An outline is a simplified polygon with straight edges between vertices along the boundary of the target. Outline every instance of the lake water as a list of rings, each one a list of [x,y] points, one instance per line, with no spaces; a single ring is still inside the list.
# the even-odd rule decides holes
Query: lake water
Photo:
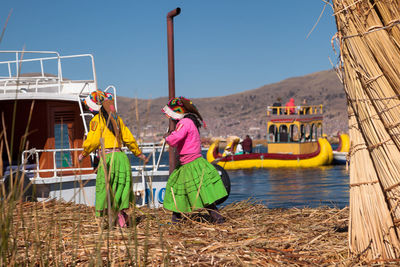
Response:
[[[237,201],[245,200],[249,198],[260,201],[270,208],[312,207],[313,208],[323,206],[342,208],[349,205],[349,177],[345,165],[335,165],[312,168],[289,168],[257,169],[228,171],[231,182],[231,193],[224,205]]]
[[[313,208],[323,206],[335,207],[342,208],[349,205],[349,176],[345,165],[332,165],[313,168],[283,168],[255,169],[228,171],[231,182],[231,192],[229,198],[221,205],[223,206],[235,202],[250,199],[260,201],[268,207],[273,208],[309,207]],[[161,164],[168,164],[168,151],[162,156]],[[203,157],[206,158],[206,151],[203,151]]]

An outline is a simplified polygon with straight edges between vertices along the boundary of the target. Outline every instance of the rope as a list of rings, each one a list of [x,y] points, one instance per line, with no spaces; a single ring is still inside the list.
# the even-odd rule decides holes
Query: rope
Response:
[[[342,40],[344,40],[355,37],[361,37],[374,32],[381,30],[388,29],[400,24],[400,20],[397,20],[390,22],[393,23],[386,26],[384,26],[378,27],[380,26],[375,26],[371,27],[373,29],[366,32],[352,35],[342,37]]]
[[[367,185],[372,184],[370,185],[375,184],[380,182],[377,180],[373,180],[375,181],[371,181],[356,183],[351,184],[348,186],[353,187],[363,185]]]
[[[397,183],[389,187],[384,189],[384,192],[387,192],[392,190],[400,185],[400,182]]]

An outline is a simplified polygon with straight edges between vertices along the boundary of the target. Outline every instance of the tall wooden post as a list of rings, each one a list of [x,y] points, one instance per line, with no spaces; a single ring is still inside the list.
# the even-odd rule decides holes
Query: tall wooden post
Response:
[[[175,80],[174,57],[174,41],[173,18],[180,14],[181,10],[179,7],[167,13],[167,33],[168,55],[168,71],[169,93],[169,99],[175,98]],[[170,174],[175,169],[176,163],[176,150],[170,146],[169,149],[169,168]],[[170,132],[174,130],[177,123],[171,119],[169,121],[169,130]]]

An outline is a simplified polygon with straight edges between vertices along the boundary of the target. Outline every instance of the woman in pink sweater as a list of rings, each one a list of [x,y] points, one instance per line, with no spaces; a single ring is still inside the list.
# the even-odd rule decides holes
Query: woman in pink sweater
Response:
[[[202,118],[197,109],[190,100],[182,97],[178,97],[170,100],[166,106],[162,109],[166,116],[177,121],[176,129],[165,137],[168,144],[176,148],[179,155],[179,162],[174,170],[171,174],[168,180],[163,204],[164,208],[173,211],[172,220],[174,223],[180,221],[181,217],[181,213],[190,212],[196,209],[203,208],[207,208],[214,223],[223,223],[224,219],[218,212],[215,202],[220,199],[226,196],[227,192],[219,174],[215,167],[202,157],[201,152],[201,144],[199,130],[201,124]]]

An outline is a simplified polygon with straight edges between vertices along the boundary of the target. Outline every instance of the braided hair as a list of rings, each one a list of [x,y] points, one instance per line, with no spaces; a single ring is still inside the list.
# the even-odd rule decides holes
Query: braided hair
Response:
[[[200,133],[201,124],[202,125],[200,121],[199,122],[199,118],[194,114],[192,113],[188,113],[184,115],[184,118],[188,118],[191,119],[197,128],[197,129]]]
[[[117,136],[113,126],[113,123],[111,123],[111,119],[109,122],[109,115],[108,113],[102,105],[101,107],[101,113],[100,111],[101,116],[105,119],[105,122],[108,128],[114,135],[115,136]]]

